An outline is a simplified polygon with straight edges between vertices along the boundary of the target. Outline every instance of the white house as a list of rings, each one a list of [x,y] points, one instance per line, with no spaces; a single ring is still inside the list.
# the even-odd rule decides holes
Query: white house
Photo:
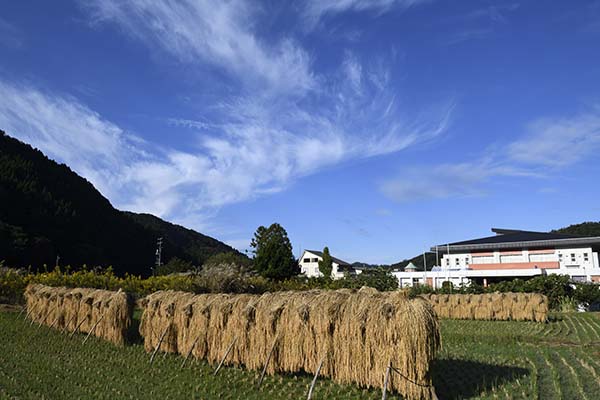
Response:
[[[308,277],[319,277],[324,275],[319,270],[319,261],[323,261],[323,254],[321,251],[309,250],[304,250],[301,257],[299,259],[299,266],[302,274]],[[353,275],[357,273],[352,266],[347,262],[332,256],[332,279],[338,279],[343,278],[345,274]]]
[[[402,287],[418,284],[425,284],[438,288],[447,280],[456,286],[473,282],[486,286],[490,283],[515,278],[527,278],[540,275],[561,274],[570,276],[573,281],[600,283],[600,268],[598,254],[600,246],[600,237],[586,237],[562,234],[502,229],[491,229],[497,235],[483,238],[435,246],[430,249],[442,257],[439,264],[428,271],[418,271],[406,268],[403,272],[393,272]]]

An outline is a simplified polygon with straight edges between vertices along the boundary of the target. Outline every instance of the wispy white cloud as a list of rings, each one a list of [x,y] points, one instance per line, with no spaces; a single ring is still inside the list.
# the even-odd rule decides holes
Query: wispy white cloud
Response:
[[[443,18],[443,22],[459,25],[456,31],[445,35],[440,42],[445,45],[456,45],[467,41],[483,39],[488,37],[503,27],[510,23],[510,13],[514,12],[519,8],[519,4],[515,3],[507,3],[505,4],[491,5],[481,8],[474,9],[468,12]]]
[[[478,8],[466,13],[457,18],[464,20],[486,19],[494,23],[501,23],[503,24],[508,22],[507,14],[514,11],[518,9],[520,5],[517,3],[508,3],[504,4],[490,5],[483,8]]]
[[[24,41],[22,32],[15,26],[9,22],[4,19],[0,17],[0,45],[2,45],[11,48],[18,48],[22,47]]]
[[[511,159],[524,164],[557,167],[573,164],[597,152],[600,148],[600,106],[596,106],[592,111],[565,118],[547,118],[536,120],[529,125],[527,134],[522,138],[508,145],[508,154]]]
[[[457,32],[453,33],[447,36],[442,39],[442,43],[446,45],[454,45],[462,43],[468,41],[472,40],[476,40],[485,38],[495,31],[491,28],[478,28],[474,29],[464,30]]]
[[[486,184],[497,178],[508,177],[542,178],[561,169],[590,157],[600,151],[600,107],[595,107],[590,111],[569,117],[538,119],[529,124],[526,133],[520,138],[507,144],[497,151],[491,152],[489,156],[468,163],[446,164],[405,169],[399,174],[380,183],[380,190],[388,197],[399,202],[441,198],[484,195]]]
[[[338,113],[310,114],[300,107],[285,103],[274,109],[263,108],[261,102],[244,104],[236,119],[212,127],[211,135],[198,135],[199,147],[193,151],[181,151],[155,147],[107,120],[75,98],[51,94],[27,85],[16,85],[0,82],[0,124],[8,133],[36,146],[57,160],[68,164],[77,172],[87,178],[118,207],[178,219],[189,215],[210,214],[215,208],[282,190],[297,178],[349,159],[367,157],[397,151],[416,142],[422,137],[433,137],[445,128],[439,125],[407,124],[400,126],[395,119],[374,121],[374,128],[381,128],[383,133],[370,130],[371,114],[358,115],[351,127],[345,120],[365,106],[365,101],[330,106]],[[206,130],[204,125],[186,124],[192,129]],[[341,96],[340,102],[351,102],[348,98]]]
[[[0,127],[10,134],[42,150],[50,156],[65,163],[91,181],[106,195],[113,198],[117,196],[118,190],[108,183],[113,181],[120,168],[127,162],[131,162],[144,155],[140,145],[140,139],[124,133],[123,130],[72,98],[56,97],[27,85],[15,85],[0,81]]]
[[[291,38],[272,41],[267,45],[253,31],[261,12],[242,0],[225,2],[191,1],[169,2],[96,0],[85,5],[97,23],[113,23],[151,48],[166,52],[193,66],[213,65],[230,80],[241,82],[242,90],[227,91],[210,106],[210,114],[164,118],[164,129],[191,129],[192,135],[191,146],[185,150],[155,146],[138,138],[89,108],[78,99],[62,94],[50,93],[32,86],[1,83],[0,122],[8,133],[31,143],[92,181],[117,207],[150,213],[180,221],[198,221],[202,223],[220,207],[283,190],[297,179],[341,162],[396,152],[423,141],[433,139],[445,131],[451,118],[453,103],[449,101],[435,105],[415,116],[404,113],[393,84],[389,66],[384,63],[366,63],[348,50],[337,71],[329,75],[317,72],[313,67],[307,52]]]
[[[388,11],[393,8],[405,9],[419,4],[431,2],[429,0],[306,0],[305,5],[305,14],[308,20],[309,24],[314,24],[327,15],[332,15],[344,12],[352,11],[356,12],[363,11],[369,11],[379,13],[383,13]]]
[[[410,168],[403,170],[399,176],[383,181],[380,185],[380,189],[384,195],[398,202],[403,202],[454,197],[467,197],[480,196],[486,194],[483,186],[493,178],[501,176],[531,176],[532,173],[486,159],[482,159],[473,162],[453,164],[443,164],[431,167]]]
[[[124,2],[113,0],[94,0],[82,3],[92,14],[95,21],[101,23],[109,22],[117,24],[120,28],[136,37],[153,49],[159,48],[185,63],[206,62],[229,72],[239,80],[253,88],[258,87],[267,88],[276,92],[303,91],[316,85],[310,69],[310,55],[291,38],[283,38],[274,44],[268,45],[258,39],[253,33],[254,24],[261,11],[255,4],[241,0],[223,1],[199,0],[162,1],[146,0],[133,0]]]

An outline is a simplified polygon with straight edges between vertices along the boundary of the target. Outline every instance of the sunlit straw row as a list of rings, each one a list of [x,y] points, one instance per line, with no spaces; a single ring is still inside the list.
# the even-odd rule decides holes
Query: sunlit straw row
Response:
[[[126,294],[121,291],[117,292],[111,291],[92,289],[52,287],[36,284],[30,284],[26,289],[25,294],[28,317],[39,324],[44,324],[63,331],[88,333],[114,343],[121,345],[126,342],[128,328],[131,324],[132,308]]]
[[[266,369],[267,373],[304,371],[314,373],[323,359],[323,363],[320,373],[340,383],[354,383],[367,387],[382,387],[387,366],[391,364],[402,374],[391,374],[388,388],[401,394],[408,399],[428,399],[432,398],[430,367],[440,343],[438,322],[430,304],[422,299],[410,300],[400,292],[380,293],[373,289],[364,288],[358,291],[346,290],[267,293],[263,295],[194,294],[169,291],[156,292],[145,299],[140,329],[147,351],[153,351],[160,343],[160,351],[191,355],[217,364],[232,347],[224,363],[240,365],[256,370],[262,369],[269,358]]]

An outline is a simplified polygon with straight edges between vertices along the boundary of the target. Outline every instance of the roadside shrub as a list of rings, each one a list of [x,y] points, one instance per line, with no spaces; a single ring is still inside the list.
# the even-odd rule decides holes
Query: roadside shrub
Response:
[[[353,278],[346,278],[351,280],[355,279],[358,284],[358,287],[367,286],[374,288],[380,291],[389,291],[398,289],[398,281],[396,277],[392,275],[388,269],[380,268],[372,268],[374,269],[365,270],[360,274]]]
[[[234,265],[239,267],[248,268],[252,266],[252,260],[242,254],[234,252],[228,252],[226,253],[221,253],[214,255],[210,257],[204,262],[203,267],[204,268],[220,265]]]
[[[199,293],[260,293],[269,287],[266,284],[267,280],[258,276],[246,267],[233,263],[220,263],[218,264],[205,264],[203,270],[193,277],[194,292]]]
[[[589,311],[598,309],[600,304],[600,285],[592,283],[580,283],[575,286],[573,297],[577,302],[579,304]]]
[[[158,267],[154,270],[154,275],[169,275],[169,274],[186,272],[195,270],[196,269],[191,262],[180,259],[177,257],[173,257],[167,263],[162,265]]]
[[[0,303],[12,304],[23,303],[24,299],[23,294],[28,282],[28,275],[25,271],[12,269],[3,267],[0,264]]]
[[[570,297],[564,297],[560,299],[558,304],[556,308],[557,310],[564,313],[569,312],[574,312],[578,311],[578,304],[576,300],[574,298]]]
[[[453,283],[449,281],[445,281],[442,283],[442,287],[441,287],[438,292],[442,294],[451,294],[455,292]]]

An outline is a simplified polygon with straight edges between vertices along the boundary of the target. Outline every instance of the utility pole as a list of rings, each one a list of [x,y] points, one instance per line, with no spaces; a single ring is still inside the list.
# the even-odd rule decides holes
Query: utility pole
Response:
[[[57,253],[56,259],[55,266],[59,266],[60,257]]]
[[[156,258],[156,266],[157,268],[161,266],[162,264],[161,260],[162,252],[163,237],[159,237],[157,240]]]

